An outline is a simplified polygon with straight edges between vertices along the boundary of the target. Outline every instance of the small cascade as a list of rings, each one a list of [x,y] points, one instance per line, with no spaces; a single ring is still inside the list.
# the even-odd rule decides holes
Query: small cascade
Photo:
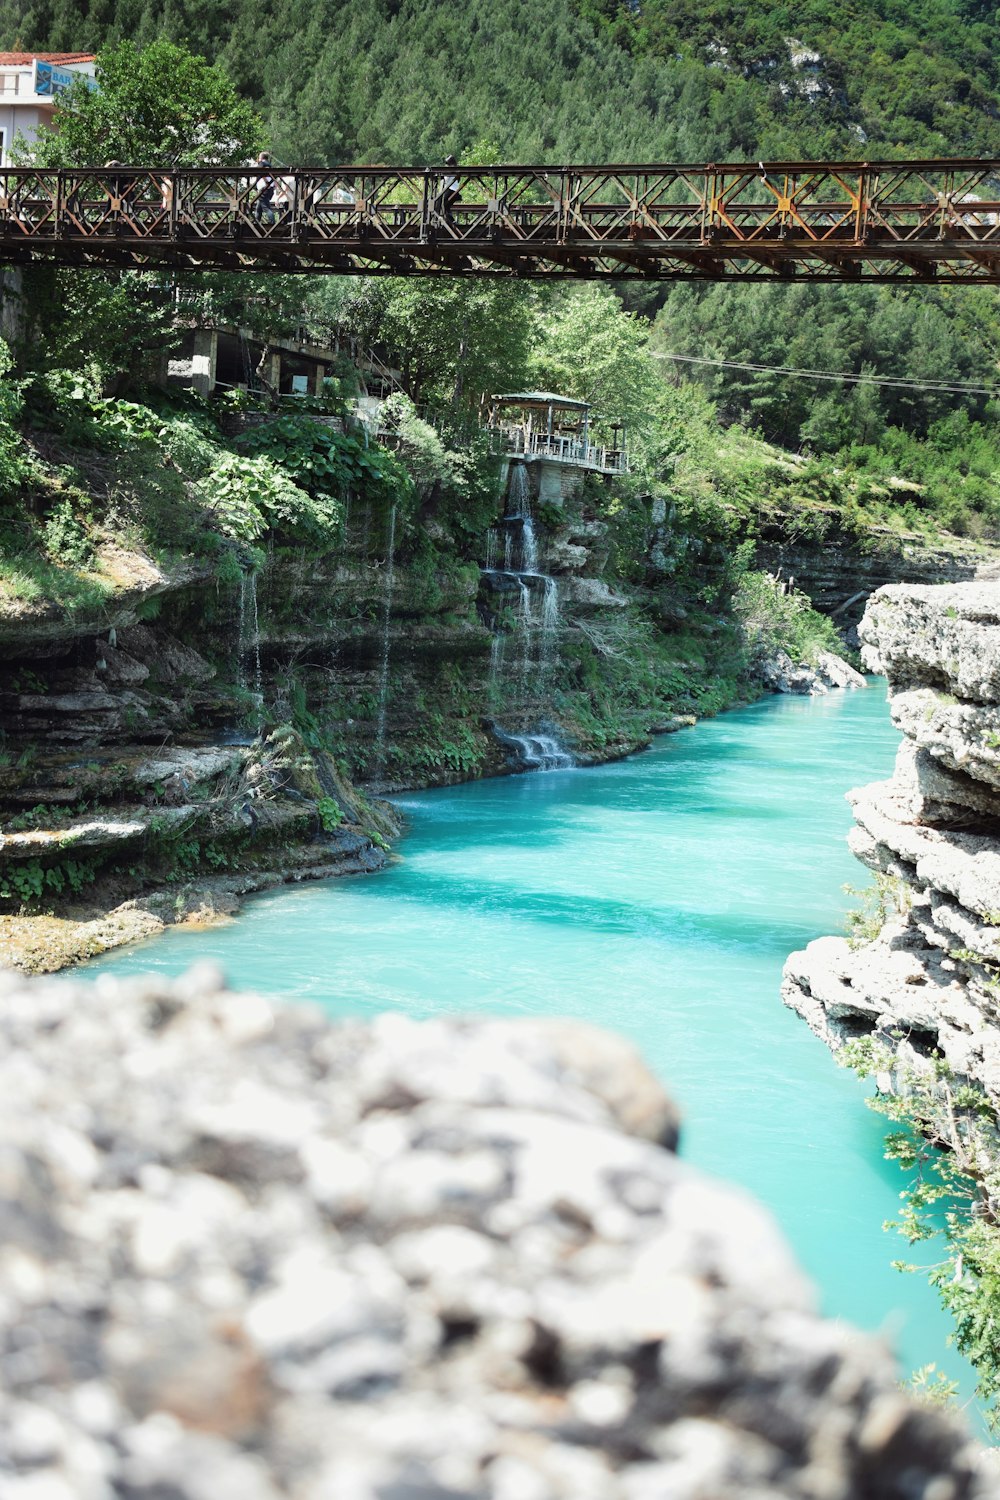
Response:
[[[525,769],[551,770],[572,768],[576,761],[555,736],[546,734],[527,734],[511,736],[517,743],[519,753]]]
[[[574,758],[561,742],[556,734],[547,729],[532,733],[510,733],[494,723],[488,726],[496,739],[515,756],[515,769],[530,771],[541,771],[573,768],[576,763]]]
[[[394,580],[394,558],[396,517],[397,511],[394,503],[390,511],[383,605],[378,706],[374,766],[375,774],[380,775],[384,767],[390,644],[391,609]]]

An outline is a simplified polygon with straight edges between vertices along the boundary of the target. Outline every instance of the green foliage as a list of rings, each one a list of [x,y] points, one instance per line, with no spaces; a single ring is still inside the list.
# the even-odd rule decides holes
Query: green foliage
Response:
[[[587,401],[593,407],[598,434],[615,421],[626,421],[633,445],[649,432],[660,382],[648,356],[649,325],[643,317],[624,312],[618,298],[605,286],[593,284],[566,290],[543,316],[539,339],[532,359],[531,380],[536,386]]]
[[[316,803],[316,811],[324,831],[330,833],[335,831],[343,820],[343,812],[335,799],[329,796],[325,796],[318,799]]]
[[[159,357],[173,349],[181,338],[170,277],[158,272],[75,271],[39,265],[24,268],[22,300],[23,330],[15,345],[19,368],[31,376],[53,372],[110,394],[140,387],[151,374]]]
[[[865,145],[865,154],[993,154],[996,150],[996,102],[1000,77],[992,44],[993,8],[954,0],[917,0],[903,9],[891,0],[800,0],[793,6],[771,6],[752,0],[644,0],[640,8],[618,0],[579,0],[580,8],[598,29],[641,59],[667,59],[723,74],[702,95],[716,105],[716,118],[737,119],[733,107],[742,81],[746,124],[758,130],[759,155],[829,157]]]
[[[58,896],[68,893],[77,895],[97,877],[94,865],[70,859],[44,865],[36,859],[14,863],[8,863],[0,874],[0,899],[16,902],[30,910],[38,907],[46,894]]]
[[[376,445],[368,446],[358,438],[340,433],[307,417],[288,416],[254,429],[239,440],[240,453],[266,459],[280,469],[318,504],[335,507],[352,492],[376,504],[385,505],[406,499],[413,489],[405,468],[394,455]]]
[[[56,100],[54,131],[41,133],[37,141],[22,151],[22,158],[48,167],[101,165],[112,159],[136,167],[155,167],[244,164],[263,144],[263,124],[247,100],[239,96],[224,69],[161,37],[140,49],[131,38],[104,48],[97,58],[97,89],[80,80]]]
[[[0,505],[19,494],[23,487],[34,475],[35,469],[21,439],[18,428],[22,418],[24,402],[22,385],[12,376],[13,360],[9,346],[0,338]]]
[[[977,1088],[961,1081],[937,1054],[925,1068],[901,1066],[891,1049],[869,1037],[843,1046],[838,1058],[862,1077],[887,1076],[892,1079],[892,1092],[879,1092],[867,1103],[895,1126],[886,1139],[886,1159],[895,1160],[906,1175],[898,1221],[886,1226],[897,1229],[911,1245],[925,1243],[943,1251],[925,1271],[955,1322],[954,1344],[976,1366],[979,1396],[991,1406],[987,1414],[995,1427],[1000,1421],[1000,1321],[1000,1232],[995,1209],[999,1187],[996,1117],[987,1097]],[[899,1262],[901,1269],[914,1270],[918,1267]]]
[[[293,481],[283,467],[266,456],[249,457],[230,453],[220,453],[215,457],[208,474],[194,486],[194,492],[224,534],[236,540],[255,541],[270,530],[279,536],[314,544],[332,542],[338,534],[341,518],[341,506],[327,493],[312,495]]]
[[[746,544],[735,553],[738,579],[733,597],[733,610],[740,625],[749,662],[753,664],[774,656],[778,651],[784,651],[797,663],[813,663],[821,652],[842,652],[843,646],[833,622],[813,609],[806,595],[770,574],[744,569],[741,565],[752,549]]]
[[[473,409],[483,397],[497,391],[522,389],[528,367],[540,294],[531,286],[514,281],[471,281],[456,279],[386,279],[361,281],[344,304],[342,315],[347,325],[362,339],[388,345],[402,373],[406,392],[417,405],[458,412]]]
[[[1000,156],[997,64],[992,7],[964,0],[917,0],[903,9],[895,0],[803,0],[775,7],[760,0],[574,0],[462,0],[443,8],[427,0],[349,6],[299,0],[292,6],[249,0],[237,7],[180,0],[164,8],[141,1],[0,0],[0,30],[6,46],[92,49],[126,37],[142,47],[164,36],[220,61],[243,94],[261,103],[278,153],[303,162],[431,162],[450,150],[465,161],[715,161],[917,154]],[[819,64],[793,62],[790,37],[821,54]]]
[[[385,402],[380,413],[380,424],[385,431],[394,434],[398,444],[398,451],[419,494],[424,497],[441,488],[463,489],[467,481],[468,461],[464,453],[447,448],[438,430],[418,416],[412,401],[401,393],[395,393]]]
[[[907,912],[911,905],[910,887],[898,877],[882,873],[876,873],[871,884],[865,888],[843,887],[846,893],[860,899],[860,905],[845,914],[848,941],[852,949],[859,949],[875,939],[889,920]]]
[[[995,405],[987,396],[933,389],[930,382],[995,384],[995,349],[1000,330],[1000,304],[987,288],[971,288],[959,299],[951,289],[900,290],[882,287],[755,286],[718,284],[703,289],[681,284],[669,292],[650,339],[666,373],[697,381],[716,403],[723,424],[740,423],[780,446],[836,456],[841,486],[891,520],[904,515],[910,529],[926,526],[928,512],[945,525],[974,534],[1000,526],[995,479],[1000,470],[1000,444],[994,435]],[[674,364],[669,353],[854,376],[853,384],[761,370]],[[897,385],[877,385],[875,377],[903,382]]]
[[[52,562],[72,565],[85,563],[92,555],[92,543],[85,523],[75,513],[71,501],[67,497],[57,502],[44,522],[42,530],[44,551]]]
[[[952,1409],[959,1394],[959,1382],[949,1379],[932,1361],[914,1371],[908,1382],[904,1386],[921,1404],[934,1408]]]

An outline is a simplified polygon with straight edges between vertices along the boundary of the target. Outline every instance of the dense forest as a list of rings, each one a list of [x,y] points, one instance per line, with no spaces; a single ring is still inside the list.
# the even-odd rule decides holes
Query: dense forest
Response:
[[[809,0],[793,5],[652,0],[640,5],[607,0],[469,0],[441,5],[429,0],[245,0],[165,0],[35,0],[3,0],[0,25],[4,45],[82,50],[125,38],[144,44],[163,35],[223,63],[241,91],[263,108],[276,150],[304,164],[354,160],[418,163],[489,140],[510,161],[717,160],[752,157],[1000,154],[1000,79],[995,51],[996,5],[989,0],[878,0],[873,4]]]

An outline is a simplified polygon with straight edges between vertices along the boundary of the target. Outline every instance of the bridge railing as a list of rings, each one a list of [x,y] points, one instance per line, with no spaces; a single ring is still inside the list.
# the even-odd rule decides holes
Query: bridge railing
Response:
[[[166,171],[125,167],[48,171],[29,168],[0,170],[0,253],[26,260],[33,252],[78,263],[284,266],[290,269],[358,269],[377,261],[394,270],[503,270],[522,275],[569,268],[583,274],[613,254],[620,274],[670,261],[692,273],[711,274],[736,257],[765,268],[812,258],[815,265],[863,267],[865,260],[888,256],[902,266],[963,259],[1000,277],[995,256],[1000,257],[1000,161],[955,161],[560,167],[288,169],[264,173],[260,167]]]

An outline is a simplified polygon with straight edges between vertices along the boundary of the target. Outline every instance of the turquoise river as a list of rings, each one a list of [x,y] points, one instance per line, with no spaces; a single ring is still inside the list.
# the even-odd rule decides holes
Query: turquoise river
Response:
[[[945,1343],[950,1323],[924,1279],[891,1268],[908,1247],[880,1227],[898,1209],[899,1170],[882,1158],[883,1122],[863,1106],[863,1088],[779,1000],[779,980],[785,956],[818,935],[843,929],[846,883],[866,885],[867,874],[847,852],[847,788],[888,775],[898,737],[889,722],[881,684],[818,698],[772,698],[661,740],[648,752],[603,768],[522,775],[401,798],[410,825],[398,862],[381,875],[289,888],[254,900],[231,925],[193,932],[178,931],[90,966],[85,972],[179,971],[197,959],[217,959],[233,984],[320,1003],[331,1015],[370,1014],[392,1007],[416,1016],[461,1012],[572,1015],[630,1035],[684,1107],[686,1158],[749,1189],[771,1207],[819,1288],[826,1311],[887,1334],[908,1371],[932,1361],[971,1389],[970,1371]]]

